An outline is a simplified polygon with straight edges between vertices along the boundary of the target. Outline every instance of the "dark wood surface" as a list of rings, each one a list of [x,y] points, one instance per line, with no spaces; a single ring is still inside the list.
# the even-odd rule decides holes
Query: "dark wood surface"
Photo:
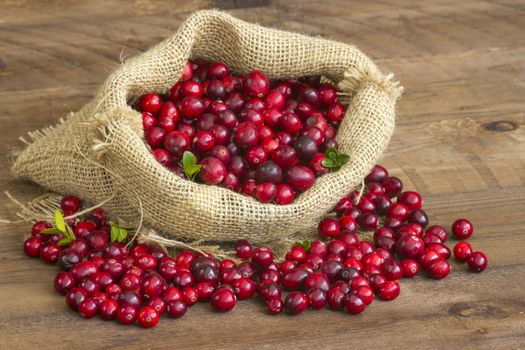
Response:
[[[450,277],[438,282],[421,277],[402,282],[402,295],[392,303],[375,301],[364,314],[356,317],[332,311],[309,312],[297,317],[266,315],[258,302],[241,302],[233,312],[221,315],[210,312],[208,304],[194,306],[183,320],[164,320],[155,329],[147,330],[94,319],[87,322],[67,309],[62,297],[53,292],[52,283],[56,268],[27,258],[21,253],[22,236],[28,232],[28,224],[0,225],[0,349],[52,348],[56,349],[163,348],[346,349],[396,348],[401,349],[525,349],[525,2],[516,0],[488,1],[463,0],[409,1],[216,1],[241,18],[279,28],[319,35],[354,44],[373,57],[384,70],[394,71],[407,90],[399,105],[397,130],[382,163],[405,181],[406,187],[421,191],[432,222],[448,226],[456,217],[469,217],[477,228],[471,244],[486,252],[491,262],[487,271],[478,275],[467,272],[466,266],[453,263]],[[43,192],[38,187],[19,182],[10,175],[11,151],[21,146],[17,136],[43,127],[86,103],[121,57],[131,57],[173,32],[190,11],[214,6],[210,1],[164,1],[142,0],[120,1],[6,1],[0,2],[0,180],[4,189],[25,200]],[[1,217],[14,219],[15,207],[5,199],[0,201]]]

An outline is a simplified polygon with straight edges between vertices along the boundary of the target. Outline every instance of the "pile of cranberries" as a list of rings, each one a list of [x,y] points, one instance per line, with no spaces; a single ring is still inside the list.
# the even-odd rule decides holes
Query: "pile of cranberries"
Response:
[[[359,200],[357,191],[341,199],[330,216],[322,220],[319,225],[320,240],[299,242],[292,246],[281,263],[275,261],[272,250],[265,247],[253,248],[247,240],[238,241],[235,250],[239,263],[229,259],[217,260],[213,256],[184,250],[175,257],[168,256],[164,251],[144,244],[111,242],[109,221],[102,209],[96,209],[87,215],[66,221],[74,233],[75,239],[63,246],[58,246],[63,236],[59,234],[45,234],[41,231],[52,227],[48,222],[37,222],[32,226],[31,236],[24,241],[24,252],[31,257],[39,257],[47,263],[57,263],[63,271],[55,275],[54,286],[57,292],[64,295],[68,306],[85,318],[91,318],[98,314],[104,320],[116,319],[123,324],[139,323],[142,327],[154,327],[164,313],[173,318],[182,317],[193,304],[208,301],[215,312],[226,312],[234,308],[237,302],[257,296],[266,306],[269,314],[275,315],[285,311],[291,315],[300,314],[308,308],[318,310],[327,307],[334,310],[344,309],[351,314],[360,314],[376,297],[386,301],[396,299],[400,293],[399,279],[415,277],[422,268],[437,280],[446,277],[450,271],[448,260],[452,254],[445,244],[449,235],[444,227],[436,225],[428,227],[428,218],[423,209],[421,196],[415,192],[402,192],[403,184],[398,178],[390,176],[385,168],[376,165],[366,179],[366,191]],[[460,219],[453,223],[451,232],[459,241],[454,248],[454,255],[458,261],[467,263],[472,271],[483,271],[487,265],[486,255],[479,251],[475,252],[466,240],[473,234],[473,226],[468,220]],[[80,211],[83,205],[77,197],[67,196],[61,200],[61,211],[67,216]],[[358,239],[357,229],[375,230],[373,242]]]
[[[270,81],[261,71],[254,71],[244,76],[232,75],[228,66],[219,62],[207,63],[190,61],[186,66],[180,81],[175,84],[166,95],[147,93],[140,98],[135,107],[142,115],[145,138],[155,159],[181,177],[189,177],[182,160],[185,152],[191,152],[201,167],[196,180],[209,185],[219,185],[255,198],[262,203],[290,204],[299,193],[306,190],[314,184],[316,177],[329,172],[330,168],[323,165],[326,150],[338,147],[335,137],[338,126],[345,115],[345,107],[337,101],[337,90],[332,84],[321,84],[319,77],[310,77],[299,80]]]

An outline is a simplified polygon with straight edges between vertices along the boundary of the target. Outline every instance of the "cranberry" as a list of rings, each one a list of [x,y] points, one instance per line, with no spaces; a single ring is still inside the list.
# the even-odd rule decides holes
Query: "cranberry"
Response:
[[[431,243],[426,246],[428,250],[429,249],[434,250],[440,257],[447,260],[450,257],[451,253],[450,249],[446,246],[444,244],[438,243]]]
[[[403,277],[409,278],[413,277],[417,275],[419,271],[419,266],[417,262],[415,260],[411,259],[406,259],[401,262],[403,273]]]
[[[210,301],[213,308],[216,312],[225,312],[229,311],[235,307],[236,302],[236,298],[234,292],[226,288],[220,288],[212,294]]]
[[[325,105],[329,105],[335,102],[336,102],[337,95],[337,91],[335,87],[333,85],[329,84],[322,84],[319,89],[319,98],[321,103]]]
[[[46,234],[41,234],[41,231],[52,227],[50,224],[44,221],[39,221],[34,224],[33,225],[31,229],[31,235],[36,238],[40,239],[43,243],[44,242],[50,239],[50,235]]]
[[[269,248],[263,247],[259,247],[254,250],[251,259],[252,264],[257,268],[257,269],[262,270],[266,269],[273,261],[273,253]]]
[[[134,307],[137,308],[141,306],[143,301],[141,295],[136,292],[130,291],[125,291],[120,294],[118,299],[119,305],[129,305]]]
[[[447,240],[448,236],[448,235],[444,227],[438,225],[434,225],[428,227],[425,232],[427,234],[433,234],[439,237],[441,241],[441,242],[445,242]]]
[[[434,259],[428,263],[427,269],[431,276],[437,279],[441,279],[445,277],[449,274],[450,270],[450,266],[448,262],[444,259],[440,258],[435,258],[437,259]]]
[[[395,203],[391,205],[387,211],[387,216],[390,217],[397,217],[403,220],[409,217],[409,209],[403,204],[399,203]]]
[[[298,263],[294,261],[286,260],[280,264],[280,271],[283,273],[285,273],[298,266]],[[310,266],[312,266],[313,265],[309,263],[311,256],[309,256],[307,260],[304,262]],[[322,258],[321,261],[322,263]]]
[[[403,268],[401,263],[397,260],[393,259],[388,259],[383,265],[383,273],[385,277],[389,280],[397,280],[403,277]]]
[[[193,286],[194,282],[194,278],[192,274],[188,271],[183,270],[179,270],[175,275],[173,281],[173,283],[176,287],[181,288]],[[209,281],[204,281],[207,282]]]
[[[336,102],[329,106],[326,112],[326,117],[333,123],[338,123],[342,121],[345,115],[346,110],[344,106],[340,103]]]
[[[307,136],[301,136],[295,141],[294,148],[296,152],[299,159],[305,163],[310,161],[318,152],[318,148],[316,143],[311,137]]]
[[[420,209],[422,205],[422,199],[419,193],[412,191],[408,191],[400,194],[398,198],[398,203],[402,203],[410,209]]]
[[[281,281],[283,288],[287,290],[296,290],[304,288],[305,281],[309,274],[305,269],[301,268],[294,268],[284,273]]]
[[[439,254],[433,250],[429,249],[428,249],[424,251],[424,252],[419,258],[419,263],[421,267],[426,269],[430,263],[431,262],[436,259],[440,258]]]
[[[370,287],[370,283],[368,279],[366,277],[362,276],[356,276],[350,281],[350,285],[351,289],[355,289],[361,286],[366,286]]]
[[[343,197],[338,203],[334,209],[338,216],[346,215],[346,212],[353,207],[353,203],[351,199],[347,197]]]
[[[153,308],[148,306],[145,306],[140,309],[138,313],[138,321],[139,325],[146,328],[150,328],[155,326],[159,321],[160,317],[159,313]]]
[[[86,291],[88,297],[94,297],[92,296],[100,291],[100,290],[99,286],[95,279],[96,278],[87,278],[83,280],[78,284],[79,289],[80,288],[81,288]]]
[[[220,80],[226,78],[229,74],[229,69],[227,65],[223,63],[217,62],[213,62],[208,66],[207,73],[207,78],[210,79],[216,79]]]
[[[252,248],[250,244],[247,240],[241,240],[237,241],[235,249],[236,249],[236,256],[241,259],[245,260],[250,258],[252,255]]]
[[[359,271],[358,270],[354,268],[349,266],[350,267],[345,267],[339,271],[338,278],[341,280],[348,282],[352,280],[355,277],[359,275]]]
[[[347,312],[351,314],[355,315],[359,314],[364,311],[366,305],[365,303],[359,296],[355,295],[351,295],[344,301],[344,305]]]
[[[313,288],[306,291],[308,307],[309,305],[312,309],[317,310],[324,308],[327,302],[326,292],[322,290],[319,288]]]
[[[252,297],[256,290],[255,284],[252,279],[243,277],[234,281],[232,284],[236,296],[239,300],[243,300],[248,299]]]
[[[408,222],[411,223],[416,223],[422,226],[422,227],[426,227],[428,225],[429,221],[426,212],[420,209],[414,209],[410,211],[408,218]]]
[[[108,299],[101,303],[99,307],[99,313],[102,318],[106,320],[110,320],[115,318],[116,314],[117,314],[118,304],[115,300]]]
[[[142,294],[147,298],[158,296],[167,288],[167,283],[165,279],[155,273],[153,273],[148,275],[142,280],[141,289]],[[174,281],[181,275],[175,274]]]
[[[292,187],[287,184],[278,184],[276,189],[275,200],[274,198],[275,202],[276,203],[280,205],[284,205],[292,203],[294,201],[296,194]]]
[[[396,231],[403,227],[403,219],[399,217],[388,217],[384,222],[384,226],[393,230]]]
[[[351,294],[354,295],[358,296],[366,305],[368,305],[373,302],[374,296],[374,292],[371,287],[367,286],[359,286],[351,291]]]
[[[180,109],[183,116],[189,119],[194,119],[200,116],[206,111],[206,107],[203,100],[201,98],[193,96],[184,97],[181,101]]]
[[[379,298],[383,300],[389,301],[394,299],[398,297],[400,293],[400,287],[398,282],[396,281],[387,281],[380,287],[379,292]]]
[[[67,292],[66,297],[66,302],[67,304],[72,310],[77,311],[79,306],[82,302],[88,298],[87,292],[84,289],[76,287],[73,287]]]
[[[165,130],[159,127],[149,127],[145,132],[144,136],[148,144],[152,147],[160,147],[164,142],[167,134]]]
[[[126,304],[118,307],[116,315],[119,322],[126,325],[128,324],[132,324],[137,318],[138,314],[137,307],[135,307],[131,305]]]
[[[416,258],[424,252],[425,247],[423,241],[419,238],[413,235],[405,234],[399,239],[396,245],[396,249],[397,253],[403,256],[403,257],[411,259]]]
[[[123,290],[128,291],[138,291],[140,287],[141,283],[141,279],[138,275],[128,273],[123,276],[120,281],[119,284]]]
[[[426,246],[427,246],[430,244],[442,243],[442,240],[437,235],[430,233],[429,234],[425,234],[422,238],[422,239]]]
[[[255,190],[255,194],[254,195],[257,200],[262,203],[268,203],[272,201],[275,197],[277,189],[276,185],[274,183],[270,182],[265,182],[258,185],[257,186]]]
[[[93,317],[98,313],[98,309],[99,307],[97,303],[92,299],[88,298],[83,301],[82,301],[78,307],[78,311],[83,318],[89,319]]]
[[[371,213],[364,213],[358,218],[359,226],[365,230],[375,230],[377,227],[379,222],[378,218],[375,214]]]
[[[52,242],[49,242],[42,245],[41,244],[40,251],[40,257],[41,257],[43,261],[50,264],[56,262],[61,253],[61,251],[59,247],[56,243]],[[33,246],[32,249],[34,248]]]
[[[328,278],[325,273],[319,272],[315,272],[313,273],[308,275],[304,281],[304,288],[307,290],[314,288],[317,288],[325,292],[329,290],[330,288],[330,282]]]
[[[249,148],[257,145],[259,138],[257,127],[252,121],[246,121],[239,124],[236,130],[234,137],[235,142],[242,147]]]
[[[274,315],[280,314],[283,310],[284,306],[282,299],[279,297],[274,297],[266,301],[267,309],[269,314]]]
[[[387,170],[383,167],[379,165],[375,165],[370,172],[365,178],[365,183],[376,182],[382,183],[387,179],[389,175]]]
[[[191,306],[197,303],[199,299],[199,293],[197,289],[195,288],[189,287],[185,287],[182,291],[182,298],[184,302],[187,306]]]
[[[40,239],[36,237],[30,237],[24,241],[24,245],[23,250],[24,248],[24,253],[30,257],[37,257],[40,255],[40,251],[42,243],[41,239]]]
[[[282,145],[274,149],[271,153],[271,159],[279,166],[284,168],[288,168],[297,165],[298,161],[296,151],[290,146],[286,145]]]
[[[322,238],[323,237],[334,238],[338,236],[340,232],[340,226],[339,221],[333,218],[325,218],[319,223],[318,227],[318,231]]]
[[[66,295],[69,290],[74,287],[75,287],[75,280],[72,274],[68,272],[61,272],[56,275],[56,276],[54,280],[54,287],[57,292],[63,295]]]
[[[299,191],[303,191],[308,189],[314,184],[315,180],[315,176],[313,172],[308,168],[304,166],[295,166],[287,169],[286,175],[288,182],[292,187]]]
[[[223,180],[226,175],[226,168],[222,162],[218,159],[214,157],[206,157],[201,163],[202,167],[198,175],[201,180],[206,184],[211,185],[215,185],[223,181]]]
[[[327,293],[327,301],[329,305],[330,308],[334,310],[338,310],[342,308],[346,295],[341,288],[337,287],[332,287]]]
[[[383,185],[385,190],[385,195],[386,195],[391,198],[398,196],[401,192],[403,188],[403,184],[401,180],[399,178],[395,177],[386,177],[388,178],[384,179]]]
[[[343,268],[343,264],[340,262],[333,260],[326,260],[321,267],[321,271],[325,273],[331,282],[335,281],[338,276]]]
[[[457,239],[462,240],[469,239],[473,232],[473,226],[470,221],[469,221],[465,219],[457,219],[452,225],[452,232]]]
[[[166,310],[169,316],[173,318],[179,318],[185,315],[187,311],[187,304],[180,300],[171,300],[166,303]]]
[[[162,106],[162,98],[157,94],[153,93],[149,93],[144,95],[140,98],[140,99],[139,103],[141,111],[146,112],[148,112],[154,114],[158,112]]]
[[[280,121],[282,127],[284,131],[292,135],[296,135],[301,129],[303,125],[300,118],[295,114],[290,112],[285,112],[282,117]]]
[[[454,255],[457,261],[464,262],[468,260],[473,251],[472,246],[467,242],[463,241],[457,243],[454,248]]]
[[[388,279],[384,276],[381,274],[376,274],[371,276],[370,277],[370,287],[376,292],[378,292],[380,288]]]
[[[274,162],[270,160],[263,163],[257,168],[256,173],[256,180],[259,182],[265,182],[278,183],[282,182],[283,176],[281,168]]]
[[[307,297],[303,292],[295,291],[288,294],[285,300],[284,305],[286,310],[288,314],[293,315],[297,315],[305,311],[308,305],[308,301]]]
[[[270,88],[270,84],[268,78],[262,72],[258,71],[253,71],[247,75],[243,85],[243,89],[245,93],[251,96],[255,97],[262,98],[269,92]]]
[[[470,269],[476,272],[480,272],[486,269],[488,262],[486,255],[482,252],[480,251],[476,251],[471,253],[469,257],[467,259],[467,263]]]

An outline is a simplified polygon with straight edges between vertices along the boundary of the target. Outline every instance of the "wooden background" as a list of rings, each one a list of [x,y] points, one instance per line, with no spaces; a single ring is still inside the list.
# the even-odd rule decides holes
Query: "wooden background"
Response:
[[[238,348],[329,349],[374,348],[525,349],[525,2],[516,0],[356,1],[216,1],[241,18],[284,29],[320,35],[356,45],[373,57],[384,70],[393,71],[407,89],[398,107],[398,127],[382,163],[405,181],[406,187],[422,192],[433,223],[449,226],[455,218],[465,216],[474,222],[476,229],[471,244],[487,253],[491,264],[483,274],[470,274],[464,265],[454,264],[449,278],[436,282],[422,277],[402,282],[402,295],[391,303],[376,301],[360,316],[352,317],[341,312],[308,312],[298,317],[266,315],[258,302],[241,302],[234,311],[224,315],[211,313],[207,304],[195,306],[182,320],[164,320],[155,329],[147,330],[94,319],[87,322],[67,309],[62,297],[53,292],[52,283],[56,268],[25,257],[21,251],[22,235],[28,233],[28,224],[0,225],[0,347],[4,349],[53,348],[155,348]],[[87,102],[112,68],[118,64],[121,53],[126,58],[146,49],[175,30],[190,11],[215,6],[209,1],[158,1],[148,0],[76,1],[72,0],[30,1],[1,0],[0,4],[0,182],[18,198],[29,199],[43,192],[38,187],[18,182],[10,176],[11,150],[21,146],[17,136],[43,127]],[[14,219],[15,207],[2,198],[0,216]]]

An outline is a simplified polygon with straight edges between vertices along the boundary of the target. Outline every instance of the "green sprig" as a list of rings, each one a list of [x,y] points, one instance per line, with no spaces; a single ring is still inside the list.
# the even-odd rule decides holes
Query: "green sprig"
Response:
[[[182,162],[183,170],[185,174],[190,180],[194,181],[196,176],[200,171],[203,165],[197,164],[197,160],[194,154],[186,150],[183,154]]]
[[[332,172],[338,171],[343,165],[347,163],[350,159],[349,155],[342,153],[340,153],[337,149],[333,148],[328,148],[325,152],[325,158],[323,159],[321,164]]]
[[[40,231],[40,233],[45,234],[63,234],[65,238],[63,238],[56,243],[59,245],[67,245],[74,241],[76,238],[73,231],[70,227],[66,222],[62,213],[59,209],[56,209],[54,215],[55,227],[45,229]]]

